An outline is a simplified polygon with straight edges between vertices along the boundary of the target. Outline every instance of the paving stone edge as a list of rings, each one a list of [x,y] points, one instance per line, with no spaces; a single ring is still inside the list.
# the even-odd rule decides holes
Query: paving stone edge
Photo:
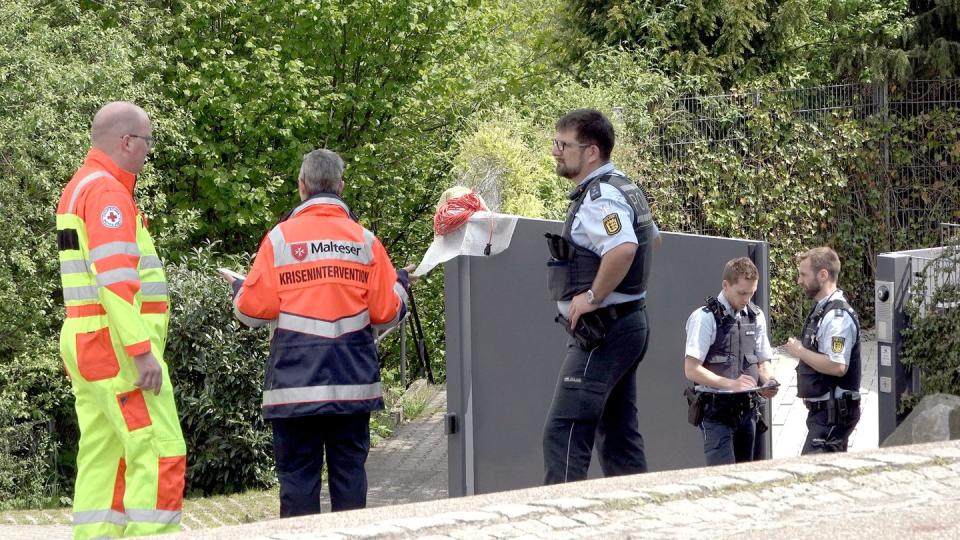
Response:
[[[897,470],[911,471],[928,467],[956,465],[960,470],[960,442],[944,446],[942,453],[937,449],[945,443],[885,449],[877,449],[860,453],[824,455],[811,459],[797,458],[756,462],[750,465],[767,464],[764,468],[745,470],[732,466],[718,468],[717,474],[709,474],[682,481],[598,494],[483,506],[475,512],[452,511],[436,513],[427,517],[420,516],[389,519],[363,525],[331,528],[317,532],[310,538],[373,538],[392,539],[435,534],[440,536],[452,526],[461,523],[476,527],[507,523],[518,517],[540,520],[554,516],[576,519],[574,512],[584,513],[634,508],[650,504],[660,505],[679,500],[691,500],[740,492],[750,492],[802,483],[820,482],[840,477],[859,476]],[[700,472],[713,472],[708,467]]]

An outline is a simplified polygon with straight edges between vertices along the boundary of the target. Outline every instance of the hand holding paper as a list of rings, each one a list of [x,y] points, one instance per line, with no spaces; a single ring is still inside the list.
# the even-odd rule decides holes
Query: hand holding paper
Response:
[[[229,269],[222,267],[217,268],[217,272],[231,285],[237,280],[244,280],[245,276]]]

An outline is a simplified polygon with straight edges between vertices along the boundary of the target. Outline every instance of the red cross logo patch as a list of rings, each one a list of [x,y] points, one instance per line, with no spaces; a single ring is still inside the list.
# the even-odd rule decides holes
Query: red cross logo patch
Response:
[[[298,261],[302,261],[306,258],[308,251],[308,247],[306,242],[291,244],[290,248],[292,256]]]
[[[101,213],[101,221],[103,226],[112,229],[119,228],[123,222],[122,215],[118,207],[114,206],[106,206]]]

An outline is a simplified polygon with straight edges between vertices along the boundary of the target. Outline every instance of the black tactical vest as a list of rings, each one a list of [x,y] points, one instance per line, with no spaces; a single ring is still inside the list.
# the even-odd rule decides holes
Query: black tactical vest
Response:
[[[759,381],[758,359],[755,348],[758,330],[757,319],[760,313],[759,307],[748,302],[746,316],[738,319],[726,313],[724,307],[716,298],[710,297],[702,310],[713,315],[717,326],[714,340],[707,353],[703,363],[705,368],[716,375],[734,380],[745,373]]]
[[[822,396],[828,392],[832,394],[837,387],[847,390],[858,391],[861,380],[861,362],[859,338],[860,324],[857,315],[848,303],[843,299],[836,299],[826,303],[812,311],[805,322],[801,339],[802,346],[820,354],[817,333],[821,323],[826,314],[833,310],[837,311],[836,315],[841,316],[844,311],[850,315],[856,327],[856,331],[848,369],[842,377],[838,377],[824,374],[815,370],[802,361],[798,363],[797,369],[798,377],[798,397],[805,398],[813,398]],[[842,351],[843,344],[839,342],[838,347]]]
[[[574,190],[567,196],[572,199],[563,228],[562,237],[570,248],[569,258],[565,261],[552,261],[549,266],[551,295],[553,300],[566,301],[590,288],[600,266],[601,258],[591,251],[574,244],[571,234],[574,218],[588,193],[592,200],[599,198],[601,192],[600,183],[606,183],[618,189],[624,196],[633,211],[634,219],[632,224],[638,243],[638,248],[631,266],[624,278],[613,291],[633,295],[645,292],[652,261],[653,233],[653,221],[646,195],[638,186],[622,175],[606,174],[593,179]],[[615,226],[621,226],[618,221]]]

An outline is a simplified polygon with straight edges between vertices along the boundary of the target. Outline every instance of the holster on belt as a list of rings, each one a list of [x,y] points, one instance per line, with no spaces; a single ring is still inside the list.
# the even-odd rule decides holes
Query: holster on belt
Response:
[[[595,311],[581,315],[578,320],[576,327],[571,330],[569,319],[559,313],[555,318],[555,322],[562,325],[565,331],[570,334],[581,349],[587,350],[591,350],[600,345],[606,334],[606,326],[599,315]]]
[[[757,418],[756,427],[756,435],[762,434],[769,430],[769,427],[764,420],[762,415],[758,414]]]
[[[701,397],[701,394],[695,391],[694,387],[689,387],[684,390],[683,394],[688,403],[688,422],[695,427],[699,427],[702,423],[704,408],[704,401]]]

